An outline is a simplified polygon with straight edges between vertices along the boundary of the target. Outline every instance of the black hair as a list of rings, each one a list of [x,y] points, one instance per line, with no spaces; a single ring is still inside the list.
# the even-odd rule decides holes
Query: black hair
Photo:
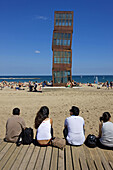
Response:
[[[70,109],[70,112],[74,113],[73,114],[73,115],[78,116],[79,114],[79,108],[75,106],[72,106],[72,109]]]
[[[49,112],[49,108],[46,106],[42,106],[38,112],[37,113],[34,124],[35,129],[37,129],[39,126],[43,121],[44,120],[47,118],[48,118]]]
[[[102,116],[101,118],[100,116],[100,121],[106,122],[109,121],[109,118],[110,120],[111,116],[109,112],[104,112]]]
[[[14,108],[13,111],[13,115],[19,115],[20,113],[20,109],[18,108]]]

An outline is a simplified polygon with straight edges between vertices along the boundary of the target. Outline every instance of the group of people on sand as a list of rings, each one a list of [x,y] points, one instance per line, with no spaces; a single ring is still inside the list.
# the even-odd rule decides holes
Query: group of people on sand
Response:
[[[42,85],[38,83],[36,82],[38,81],[33,82],[33,84],[30,80],[29,83],[29,92],[33,92],[31,91],[36,92],[42,92]]]
[[[37,83],[37,81],[31,82],[33,81],[25,82],[24,83],[19,81],[20,82],[12,82],[2,81],[0,84],[0,89],[1,91],[4,87],[8,87],[12,89],[19,90],[25,90],[26,87],[28,87],[30,92],[33,91],[35,92],[40,91],[38,92],[42,91],[42,87],[52,87],[53,85],[53,81],[48,82],[46,81],[42,81],[44,82]],[[65,85],[66,88],[79,87],[83,86],[84,85],[91,86],[89,87],[94,87],[96,86],[94,86],[95,82],[94,80],[94,84],[87,82],[86,84],[82,83],[79,83],[73,80],[72,81],[68,81]],[[102,87],[106,87],[106,89],[107,89],[111,88],[112,90],[113,85],[113,81],[108,82],[107,80],[106,82],[102,83],[103,82],[98,82],[98,85],[101,85]],[[96,88],[100,89],[100,87],[98,87]]]
[[[53,85],[53,81],[47,82],[48,81],[44,81],[40,84],[42,84],[42,87],[52,87]]]
[[[69,110],[70,112],[70,116],[65,119],[64,126],[63,134],[67,144],[78,146],[82,145],[85,141],[85,124],[84,119],[80,116],[79,115],[79,108],[75,106],[71,106],[73,107]],[[43,146],[51,145],[52,140],[54,139],[53,132],[53,121],[49,116],[49,108],[46,106],[42,106],[37,113],[34,122],[34,126],[36,130],[36,132],[35,141],[38,145]],[[16,143],[20,134],[22,130],[22,128],[25,129],[26,127],[25,122],[21,116],[20,118],[20,109],[18,108],[14,108],[12,113],[13,115],[7,120],[6,127],[6,134],[4,140],[7,142],[14,142]],[[99,130],[98,141],[98,146],[103,148],[104,147],[111,148],[109,149],[113,148],[113,123],[110,121],[111,117],[110,113],[108,112],[104,112],[100,118]]]
[[[97,84],[102,86],[103,87],[107,87],[105,88],[109,90],[110,87],[112,90],[113,85],[113,81],[109,81],[111,82],[107,81],[103,83],[100,82]]]
[[[81,84],[76,82],[77,81],[71,80],[73,81],[68,81],[65,86],[66,87],[72,87],[70,88],[77,86],[77,87]]]
[[[0,84],[0,88],[1,90],[6,87],[17,90],[25,90],[25,87],[27,87],[27,84],[25,83],[23,83],[19,81],[20,82],[14,82],[16,81],[12,82],[2,81]]]
[[[110,84],[107,80],[106,84],[106,88],[109,89],[109,85],[112,90],[113,83],[111,80]]]

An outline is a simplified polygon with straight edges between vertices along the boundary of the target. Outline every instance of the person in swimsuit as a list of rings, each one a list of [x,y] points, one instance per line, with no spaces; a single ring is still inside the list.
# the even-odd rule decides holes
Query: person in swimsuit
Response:
[[[53,122],[51,118],[49,118],[49,108],[46,106],[42,106],[39,111],[38,111],[36,116],[35,119],[35,129],[37,129],[36,136],[36,140],[37,144],[42,145],[49,145],[51,144],[51,140],[53,137],[53,131],[52,126]]]

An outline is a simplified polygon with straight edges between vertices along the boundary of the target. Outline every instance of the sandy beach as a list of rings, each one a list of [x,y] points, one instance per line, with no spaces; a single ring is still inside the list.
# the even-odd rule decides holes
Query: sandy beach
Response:
[[[99,118],[102,114],[102,113],[106,111],[110,112],[112,116],[111,120],[113,121],[113,89],[108,90],[104,88],[98,89],[95,87],[85,87],[85,86],[81,88],[57,89],[43,89],[43,93],[31,92],[27,92],[27,89],[23,90],[17,90],[11,89],[7,87],[2,90],[0,90],[0,138],[4,138],[5,134],[5,127],[7,119],[12,115],[12,109],[15,107],[19,107],[21,111],[21,115],[24,119],[27,127],[32,127],[33,129],[35,116],[40,107],[44,105],[48,106],[50,110],[50,116],[53,120],[54,136],[61,137],[63,137],[63,133],[62,133],[64,125],[64,122],[65,118],[69,116],[69,109],[70,109],[72,105],[78,106],[80,109],[80,116],[84,117],[85,123],[85,127],[86,131],[85,135],[92,134],[98,135],[98,130]],[[34,135],[35,133],[36,132],[34,128]]]

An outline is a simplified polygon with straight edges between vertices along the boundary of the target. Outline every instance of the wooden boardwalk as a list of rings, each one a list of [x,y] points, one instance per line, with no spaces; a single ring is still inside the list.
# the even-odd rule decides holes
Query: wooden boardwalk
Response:
[[[34,146],[33,144],[29,145],[22,145],[18,147],[15,144],[11,143],[7,143],[2,140],[0,140],[0,170],[28,170],[109,170],[113,169],[113,152],[112,150],[110,151],[97,148],[90,149],[84,145],[79,147],[69,146],[70,145],[67,146],[62,150],[53,147],[47,146],[49,147],[44,147]]]

